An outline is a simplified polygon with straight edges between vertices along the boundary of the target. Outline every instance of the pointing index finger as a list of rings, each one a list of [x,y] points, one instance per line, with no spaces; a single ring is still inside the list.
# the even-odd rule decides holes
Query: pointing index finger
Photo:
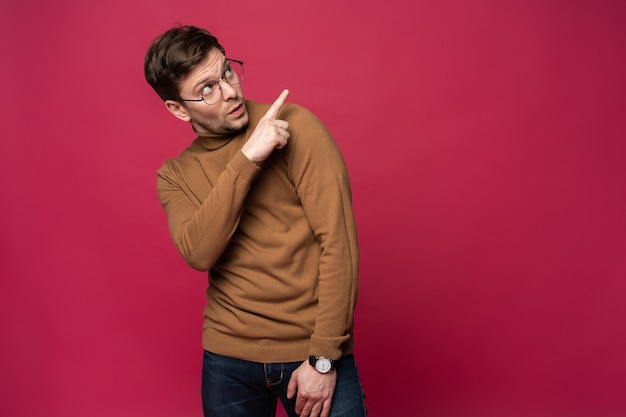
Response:
[[[273,119],[276,119],[278,113],[287,98],[289,94],[289,90],[285,89],[279,96],[272,105],[266,114],[265,117]]]

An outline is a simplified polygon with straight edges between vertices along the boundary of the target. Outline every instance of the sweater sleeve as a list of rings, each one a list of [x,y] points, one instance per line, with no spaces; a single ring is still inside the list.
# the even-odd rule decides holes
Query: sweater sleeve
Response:
[[[321,251],[319,262],[318,293],[318,310],[309,354],[337,359],[342,356],[342,344],[351,338],[358,287],[358,243],[352,205],[350,184],[346,167],[339,149],[322,123],[311,113],[301,108],[297,108],[297,124],[293,122],[292,137],[289,143],[289,172],[313,232],[320,243]]]
[[[197,178],[182,171],[180,161],[168,160],[157,173],[157,186],[159,198],[167,216],[170,233],[176,247],[185,260],[192,268],[206,272],[213,266],[224,250],[238,225],[243,204],[252,182],[259,169],[239,151],[227,165],[203,201],[199,201],[195,191],[201,182],[205,188],[207,180],[202,174]]]

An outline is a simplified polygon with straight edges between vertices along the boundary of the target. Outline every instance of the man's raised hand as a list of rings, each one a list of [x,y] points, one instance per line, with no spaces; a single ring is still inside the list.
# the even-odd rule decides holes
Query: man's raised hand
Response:
[[[287,143],[289,136],[288,130],[289,125],[287,121],[277,119],[277,115],[289,94],[289,90],[285,89],[275,101],[267,112],[260,120],[254,131],[242,148],[244,155],[254,163],[259,163],[267,159],[274,149],[282,149]]]

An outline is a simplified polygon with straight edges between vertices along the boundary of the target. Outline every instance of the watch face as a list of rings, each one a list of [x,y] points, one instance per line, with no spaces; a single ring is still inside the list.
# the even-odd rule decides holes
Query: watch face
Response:
[[[329,359],[322,357],[317,359],[315,367],[321,373],[326,373],[330,371],[331,367],[331,363]]]

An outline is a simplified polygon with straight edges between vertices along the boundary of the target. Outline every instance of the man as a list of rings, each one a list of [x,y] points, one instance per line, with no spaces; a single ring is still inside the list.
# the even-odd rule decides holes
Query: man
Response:
[[[203,339],[202,399],[205,416],[274,416],[279,398],[289,416],[365,416],[363,394],[353,356],[353,322],[357,293],[358,251],[349,180],[340,152],[322,123],[303,107],[285,103],[289,92],[285,89],[271,106],[244,100],[242,90],[243,62],[228,58],[215,36],[194,26],[173,27],[155,40],[145,56],[145,77],[175,117],[190,123],[197,137],[177,158],[166,161],[157,173],[158,194],[167,216],[170,232],[177,248],[191,268],[209,272]]]

